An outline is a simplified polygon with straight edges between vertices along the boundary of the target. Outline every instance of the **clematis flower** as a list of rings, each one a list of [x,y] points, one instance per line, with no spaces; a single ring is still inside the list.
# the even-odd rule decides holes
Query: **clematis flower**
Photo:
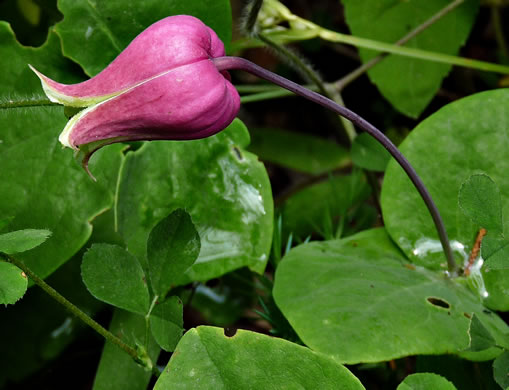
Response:
[[[226,71],[219,72],[213,63],[212,58],[224,56],[224,46],[213,30],[192,16],[179,15],[165,18],[155,23],[139,34],[119,56],[99,74],[89,80],[73,85],[61,84],[45,76],[31,67],[40,79],[44,90],[50,100],[69,107],[86,107],[70,119],[59,138],[62,145],[77,149],[84,145],[93,145],[88,156],[102,146],[116,142],[136,140],[187,140],[208,137],[227,127],[235,117],[240,107],[240,98]]]

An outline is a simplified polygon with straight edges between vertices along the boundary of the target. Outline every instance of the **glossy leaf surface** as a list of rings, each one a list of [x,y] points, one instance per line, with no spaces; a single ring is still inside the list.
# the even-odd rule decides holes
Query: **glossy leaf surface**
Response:
[[[130,251],[140,258],[145,258],[147,237],[154,225],[176,208],[184,208],[191,216],[201,239],[200,255],[193,266],[175,282],[182,285],[192,280],[207,280],[243,266],[249,266],[258,272],[264,270],[271,241],[273,210],[270,185],[265,168],[251,153],[242,150],[249,142],[248,132],[238,119],[227,130],[207,139],[184,142],[163,141],[144,144],[140,149],[127,155],[120,178],[117,211],[119,230],[125,240]]]
[[[84,254],[81,268],[83,280],[88,289],[94,297],[102,301],[123,309],[144,315],[149,311],[149,294],[145,279],[145,275],[141,266],[136,258],[124,249],[116,245],[102,244],[95,244]]]
[[[509,328],[496,314],[487,310],[479,303],[479,299],[467,288],[454,282],[439,274],[407,263],[398,248],[391,242],[384,229],[366,231],[346,239],[310,243],[296,247],[282,260],[276,272],[274,297],[277,304],[304,343],[314,350],[329,354],[339,361],[351,364],[362,362],[377,362],[415,354],[457,353],[467,348],[471,342],[468,334],[472,313],[475,313],[497,341],[502,339]],[[496,354],[496,348],[490,351]]]
[[[11,254],[22,252],[32,249],[42,244],[51,234],[51,232],[47,230],[25,229],[12,232],[6,233],[0,235],[0,252]]]
[[[401,145],[400,149],[413,165],[428,188],[440,211],[455,252],[457,262],[461,265],[467,260],[474,243],[479,227],[468,218],[458,206],[458,192],[463,182],[473,174],[486,173],[500,188],[502,215],[509,215],[509,182],[506,177],[509,166],[506,156],[509,124],[509,89],[501,89],[476,94],[447,105],[418,125]],[[391,237],[414,263],[435,269],[445,269],[446,265],[431,218],[423,202],[400,167],[391,161],[386,171],[381,197],[382,209],[386,228]],[[509,310],[509,296],[506,292],[506,287],[509,282],[509,272],[505,270],[482,271],[488,295],[484,303],[494,309]]]
[[[0,188],[0,216],[9,217],[9,223],[2,228],[4,232],[28,228],[47,229],[53,232],[52,237],[35,249],[17,256],[41,277],[46,277],[66,261],[82,247],[91,234],[90,221],[97,215],[111,207],[113,200],[109,172],[115,172],[120,164],[121,156],[116,145],[108,151],[99,151],[91,162],[91,168],[99,181],[94,184],[75,160],[71,151],[62,149],[57,140],[58,133],[63,129],[67,120],[61,107],[0,109]],[[3,66],[0,76],[0,97],[17,100],[17,94],[40,96],[43,91],[35,75],[31,75],[27,64],[30,63],[54,77],[67,81],[76,80],[68,70],[72,68],[67,60],[62,57],[58,37],[51,33],[47,43],[40,48],[25,48],[17,43],[8,25],[2,22],[0,26],[0,58],[10,58]]]
[[[26,292],[28,284],[28,279],[21,269],[10,263],[4,261],[0,261],[0,304],[4,304],[4,305],[16,303]]]
[[[103,69],[140,33],[151,24],[170,15],[186,14],[197,17],[214,30],[227,46],[230,42],[231,36],[231,12],[229,0],[192,0],[184,2],[171,1],[162,3],[157,0],[151,0],[140,3],[121,2],[115,1],[59,0],[58,5],[60,10],[64,15],[63,21],[57,24],[56,30],[62,40],[64,54],[80,64],[88,75],[92,76],[98,73]]]
[[[223,329],[202,326],[187,332],[180,342],[168,365],[156,383],[154,390],[173,389],[249,389],[313,388],[326,389],[364,389],[360,382],[344,367],[328,357],[287,341],[248,331],[240,330],[232,337],[224,336]]]
[[[147,243],[147,258],[151,284],[154,294],[160,297],[164,297],[171,288],[181,278],[183,273],[194,263],[200,251],[200,238],[190,217],[183,209],[177,209],[157,224],[152,230],[149,235]]]
[[[391,55],[368,71],[371,81],[376,84],[381,93],[397,110],[411,117],[418,117],[438,90],[443,79],[451,69],[449,65]],[[346,20],[353,35],[365,38],[369,38],[393,44],[449,4],[449,0],[412,0],[408,1],[380,0],[359,1],[355,0],[342,0],[345,10]],[[456,55],[468,36],[477,14],[478,0],[469,0],[408,42],[405,46],[447,54]],[[359,52],[363,62],[367,62],[379,53],[361,48]]]

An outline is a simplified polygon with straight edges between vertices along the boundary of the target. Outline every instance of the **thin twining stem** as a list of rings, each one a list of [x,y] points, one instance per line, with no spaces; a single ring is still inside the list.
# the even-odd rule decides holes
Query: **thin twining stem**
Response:
[[[19,268],[37,285],[44,291],[74,315],[106,339],[116,345],[133,358],[137,363],[146,367],[152,368],[153,373],[157,376],[160,374],[156,367],[154,368],[151,362],[147,362],[139,355],[137,350],[127,344],[119,338],[99,324],[88,315],[64,297],[49,285],[22,262],[11,256],[7,256],[6,259]]]
[[[219,71],[234,69],[243,70],[282,87],[294,93],[318,104],[348,119],[364,131],[368,133],[384,146],[404,170],[414,185],[424,201],[431,215],[436,228],[447,260],[449,272],[456,275],[457,267],[442,218],[429,192],[416,172],[409,162],[389,139],[378,129],[357,114],[346,108],[323,96],[285,78],[271,72],[245,59],[237,57],[219,57],[212,60]]]
[[[455,0],[440,10],[435,14],[411,31],[395,43],[396,46],[401,46],[403,45],[415,37],[455,9],[465,1],[463,0]],[[339,91],[358,78],[389,55],[390,53],[384,52],[371,59],[334,83],[335,88]]]

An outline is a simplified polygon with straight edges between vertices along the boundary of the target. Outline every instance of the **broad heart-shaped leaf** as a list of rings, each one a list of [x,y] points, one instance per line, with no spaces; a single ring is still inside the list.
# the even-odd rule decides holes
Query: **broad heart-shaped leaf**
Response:
[[[351,151],[353,163],[357,166],[372,171],[376,171],[383,172],[385,169],[390,159],[390,154],[377,140],[367,133],[360,133],[354,140]]]
[[[183,334],[183,304],[179,297],[175,296],[171,296],[167,300],[160,304],[156,304],[150,316],[150,325],[153,337],[161,348],[172,353]]]
[[[368,71],[371,81],[376,84],[381,93],[397,110],[411,117],[418,117],[438,90],[443,79],[451,69],[450,65],[392,55]],[[384,0],[341,0],[345,7],[345,14],[347,22],[353,35],[390,43],[394,43],[449,4],[450,0],[412,0],[406,1]],[[478,0],[468,0],[463,4],[408,42],[405,46],[453,55],[456,55],[468,36],[477,14]],[[367,62],[379,53],[371,50],[359,49],[362,62]]]
[[[490,235],[500,233],[503,231],[502,209],[499,190],[495,182],[487,174],[476,174],[469,177],[460,187],[458,198],[459,206],[468,217],[475,223],[481,227],[486,228]]]
[[[124,249],[116,245],[104,244],[95,244],[84,254],[81,268],[83,281],[92,295],[102,301],[123,309],[144,315],[148,312],[150,303],[149,300],[149,293],[142,267],[136,258]]]
[[[28,284],[27,276],[23,273],[21,269],[10,263],[0,260],[0,304],[4,304],[4,305],[16,303],[26,292]]]
[[[475,313],[499,344],[503,344],[504,332],[509,332],[509,327],[494,313],[484,308],[477,297],[466,287],[437,273],[409,264],[398,249],[390,240],[384,229],[368,230],[346,239],[310,243],[296,247],[285,256],[277,269],[273,294],[276,303],[304,343],[314,350],[326,353],[343,363],[377,362],[415,354],[457,353],[467,348],[471,342],[468,333],[472,313]],[[501,352],[495,348],[491,348],[489,359]],[[482,358],[470,354],[469,358]]]
[[[0,109],[0,209],[0,216],[13,218],[3,227],[2,232],[31,228],[52,230],[53,234],[51,238],[35,249],[17,256],[40,277],[47,276],[67,260],[83,246],[92,231],[89,221],[112,206],[113,198],[109,177],[116,177],[110,173],[117,171],[122,157],[118,144],[108,150],[100,150],[91,162],[91,169],[99,181],[93,183],[73,157],[73,151],[62,149],[57,139],[67,120],[61,107]],[[8,25],[0,22],[0,58],[9,58],[2,65],[0,76],[0,97],[16,100],[17,93],[42,95],[42,89],[35,75],[31,75],[27,63],[31,63],[42,70],[47,69],[52,77],[64,80],[74,79],[66,72],[70,67],[68,61],[62,57],[57,36],[51,33],[47,43],[39,49],[25,48],[17,43]],[[48,70],[50,62],[54,67]]]
[[[200,326],[187,332],[181,340],[170,361],[156,383],[154,390],[179,389],[222,389],[226,390],[249,389],[340,389],[345,390],[364,389],[361,383],[344,367],[325,355],[314,352],[306,348],[284,340],[248,331],[240,330],[232,337],[225,336],[222,328]]]
[[[428,188],[441,213],[450,239],[456,252],[456,260],[461,266],[468,257],[474,243],[479,227],[466,217],[458,205],[458,192],[463,182],[475,173],[486,173],[499,186],[503,215],[509,215],[509,181],[507,176],[509,161],[506,157],[509,150],[509,89],[500,89],[476,94],[447,105],[419,124],[401,144],[400,149],[412,164]],[[400,167],[391,160],[386,171],[381,196],[382,210],[386,228],[391,237],[414,263],[435,269],[445,269],[445,261],[431,217],[422,200]],[[509,310],[509,295],[506,288],[509,283],[509,270],[482,271],[488,295],[484,302],[490,309]],[[504,230],[506,238],[508,232],[506,226]]]
[[[154,293],[160,297],[164,297],[171,288],[181,277],[184,272],[194,263],[200,252],[200,238],[191,219],[190,215],[182,209],[177,209],[157,224],[150,232],[147,243],[147,259],[151,285]]]
[[[183,142],[166,141],[147,143],[137,151],[127,155],[120,177],[117,210],[118,225],[130,251],[141,259],[146,257],[146,243],[150,230],[163,218],[177,208],[184,208],[191,216],[201,239],[200,255],[191,268],[174,283],[184,284],[192,280],[207,280],[243,266],[248,266],[258,272],[262,272],[266,264],[272,236],[273,206],[270,185],[265,168],[254,155],[241,149],[249,144],[249,135],[242,122],[236,120],[224,131],[206,139]]]
[[[151,377],[151,372],[142,367],[138,364],[127,354],[117,346],[107,341],[104,346],[99,364],[94,381],[93,390],[146,390]],[[136,314],[116,309],[109,327],[110,331],[122,339],[124,342],[133,347],[143,342],[146,336],[146,324],[144,318]],[[160,350],[153,338],[149,336],[148,354],[153,362],[157,361]]]
[[[312,174],[322,174],[344,166],[349,162],[348,151],[341,146],[327,140],[312,135],[287,131],[275,128],[260,128],[256,129],[250,129],[251,141],[248,150],[258,155],[261,160],[266,161],[301,172]]]
[[[64,15],[63,21],[57,24],[56,30],[61,38],[64,54],[80,64],[89,76],[93,76],[102,70],[140,33],[150,25],[159,20],[172,15],[186,14],[197,17],[216,32],[225,45],[230,45],[232,27],[230,3],[228,0],[204,0],[170,1],[149,0],[141,2],[137,2],[74,0],[58,0],[58,8]]]
[[[50,77],[55,78],[62,82],[67,82],[71,83],[81,81],[71,71],[75,69],[76,65],[62,56],[59,38],[55,33],[50,32],[47,42],[39,48],[25,47],[21,45],[17,42],[13,31],[8,23],[0,20],[0,58],[9,59],[9,61],[2,61],[2,71],[0,74],[0,97],[15,100],[20,96],[44,96],[40,81],[36,75],[29,69],[28,64],[32,64],[39,70]],[[60,129],[56,128],[57,136]]]
[[[438,390],[456,390],[456,387],[450,382],[446,379],[439,375],[430,373],[419,373],[407,376],[401,384],[397,388],[397,390],[431,390],[429,389]]]
[[[22,252],[32,249],[40,245],[52,234],[47,230],[27,229],[6,233],[0,235],[0,252],[11,254]]]
[[[493,364],[493,372],[495,381],[505,390],[509,389],[509,351],[506,351],[501,355],[496,358]]]

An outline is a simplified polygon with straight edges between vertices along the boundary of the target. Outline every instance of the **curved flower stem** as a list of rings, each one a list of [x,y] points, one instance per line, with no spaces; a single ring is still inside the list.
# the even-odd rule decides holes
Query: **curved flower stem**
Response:
[[[409,162],[389,139],[378,129],[358,115],[350,110],[315,92],[309,90],[291,81],[269,71],[245,59],[237,57],[219,57],[212,60],[219,71],[234,69],[244,70],[261,78],[278,85],[294,93],[318,104],[348,119],[364,131],[368,133],[384,146],[404,170],[414,185],[424,201],[431,215],[439,236],[447,260],[449,272],[456,275],[457,267],[442,218],[430,194],[422,181],[414,169]]]
[[[150,368],[151,362],[148,363],[141,357],[136,349],[128,345],[123,341],[94,320],[88,315],[60,294],[32,271],[22,262],[11,256],[6,256],[7,260],[19,268],[29,277],[43,290],[60,304],[106,339],[116,345],[133,358],[137,363]]]

